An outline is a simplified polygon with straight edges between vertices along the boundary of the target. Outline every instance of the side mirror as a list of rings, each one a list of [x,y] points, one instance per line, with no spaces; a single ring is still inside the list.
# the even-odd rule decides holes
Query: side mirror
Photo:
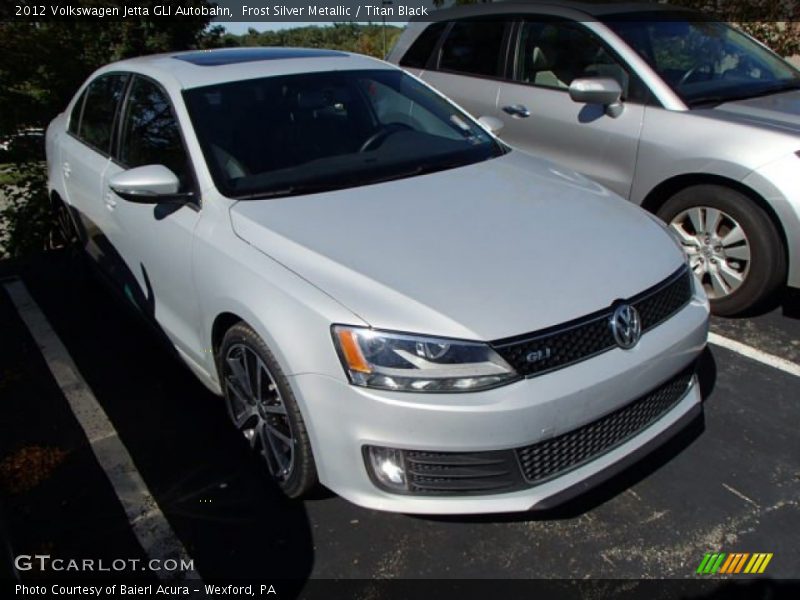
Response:
[[[177,175],[163,165],[146,165],[124,171],[113,176],[109,182],[110,188],[119,196],[127,201],[144,204],[179,203],[185,203],[191,198],[191,194],[178,194],[179,182]]]
[[[492,134],[497,135],[501,131],[504,126],[504,122],[497,118],[489,116],[482,116],[477,120],[483,127],[489,130]]]
[[[621,101],[622,89],[619,83],[614,78],[601,77],[581,78],[573,80],[569,88],[570,99],[578,103],[603,105],[606,109],[606,113],[612,117],[618,117],[622,112],[624,107]]]

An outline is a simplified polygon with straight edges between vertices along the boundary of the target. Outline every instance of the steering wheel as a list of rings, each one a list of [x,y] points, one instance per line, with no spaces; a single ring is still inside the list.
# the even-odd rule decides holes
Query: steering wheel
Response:
[[[396,133],[414,129],[410,126],[403,123],[395,122],[383,126],[365,140],[360,147],[358,151],[361,152],[365,152],[373,149],[377,147],[387,138]]]
[[[689,68],[681,77],[677,85],[680,86],[684,85],[693,75],[705,67],[709,67],[710,73],[709,78],[710,80],[713,75],[714,64],[709,62],[707,63],[699,63]]]

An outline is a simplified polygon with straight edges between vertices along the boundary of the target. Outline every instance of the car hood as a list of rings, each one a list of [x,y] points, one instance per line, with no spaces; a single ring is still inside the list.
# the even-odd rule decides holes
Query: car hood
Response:
[[[463,338],[493,340],[558,324],[609,306],[613,301],[634,295],[666,278],[682,264],[682,253],[659,224],[641,209],[571,171],[515,151],[504,156],[465,167],[378,184],[304,196],[237,202],[230,211],[235,234],[336,299],[372,327]]]
[[[741,122],[763,126],[768,126],[784,131],[800,133],[800,89],[776,94],[724,103],[717,106],[710,111],[717,115],[729,118]]]

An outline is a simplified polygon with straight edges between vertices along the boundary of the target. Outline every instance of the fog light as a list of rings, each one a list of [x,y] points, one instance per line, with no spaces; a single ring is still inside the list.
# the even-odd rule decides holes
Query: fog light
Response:
[[[407,491],[407,483],[405,471],[405,464],[402,450],[380,447],[367,446],[368,465],[373,476],[381,486],[391,490],[402,491]]]

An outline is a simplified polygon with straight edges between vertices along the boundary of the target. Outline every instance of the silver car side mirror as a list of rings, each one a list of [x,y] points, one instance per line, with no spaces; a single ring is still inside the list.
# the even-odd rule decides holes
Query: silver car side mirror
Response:
[[[192,194],[179,194],[179,180],[176,174],[163,165],[146,165],[127,170],[112,176],[109,182],[109,187],[119,196],[127,201],[148,204],[187,202]]]
[[[483,127],[489,130],[492,134],[497,135],[501,131],[504,126],[504,122],[497,118],[489,116],[482,116],[477,120]]]
[[[615,79],[606,77],[575,78],[569,86],[569,97],[575,102],[579,103],[604,105],[607,115],[615,118],[622,114],[624,107],[621,101],[622,89],[620,85]]]

